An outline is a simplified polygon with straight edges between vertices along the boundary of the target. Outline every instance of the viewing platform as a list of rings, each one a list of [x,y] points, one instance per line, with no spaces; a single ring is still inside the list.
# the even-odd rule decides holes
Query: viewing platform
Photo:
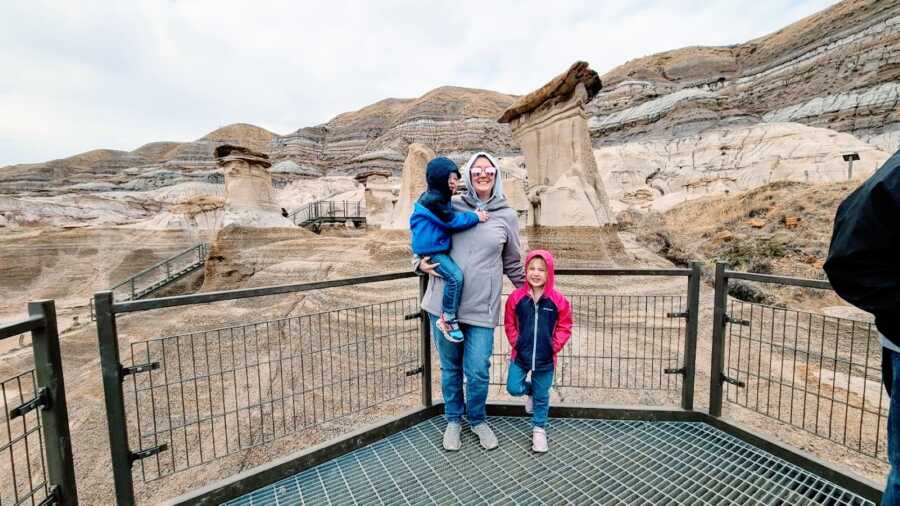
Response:
[[[439,371],[427,321],[417,302],[426,280],[408,272],[149,299],[117,300],[109,290],[95,295],[112,479],[118,504],[511,504],[878,504],[882,487],[856,470],[885,468],[887,402],[880,385],[880,345],[872,324],[807,311],[728,299],[730,281],[766,283],[808,290],[831,290],[826,281],[728,271],[723,263],[716,266],[711,326],[698,347],[701,320],[701,268],[697,263],[688,268],[628,269],[557,269],[557,285],[568,283],[575,325],[571,341],[558,357],[548,429],[550,453],[530,452],[530,423],[521,405],[504,394],[509,345],[499,328],[495,335],[487,419],[499,437],[498,449],[485,452],[465,425],[461,452],[445,452],[441,446],[443,404],[439,398]],[[31,304],[29,318],[0,327],[0,338],[32,332],[36,367],[2,383],[19,396],[4,398],[9,436],[0,446],[0,471],[15,478],[0,484],[2,504],[38,503],[47,497],[66,505],[94,484],[75,483],[67,417],[52,301]],[[198,315],[209,305],[292,297],[313,295],[323,304],[281,317],[189,328],[153,337],[135,334],[160,315],[182,309]],[[624,278],[627,292],[605,290],[612,278]],[[695,392],[709,399],[701,409],[695,406]],[[698,375],[698,361],[710,374]]]

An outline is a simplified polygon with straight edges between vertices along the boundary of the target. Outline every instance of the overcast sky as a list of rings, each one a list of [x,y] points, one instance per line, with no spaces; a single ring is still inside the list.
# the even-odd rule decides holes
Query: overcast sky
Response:
[[[769,33],[833,4],[833,0],[634,0],[558,2],[538,1],[346,2],[339,0],[304,3],[295,1],[239,2],[178,0],[80,1],[3,0],[0,4],[0,165],[44,161],[98,148],[131,150],[153,140],[189,141],[235,121],[251,123],[281,134],[325,122],[341,112],[355,110],[386,97],[416,97],[445,84],[524,94],[541,85],[579,59],[588,61],[600,74],[633,58],[689,45],[733,45]]]

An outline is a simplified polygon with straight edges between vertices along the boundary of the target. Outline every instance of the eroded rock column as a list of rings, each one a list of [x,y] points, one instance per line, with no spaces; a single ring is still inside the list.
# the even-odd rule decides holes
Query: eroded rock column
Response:
[[[409,228],[409,218],[415,202],[426,189],[426,167],[428,162],[435,157],[435,152],[422,144],[414,143],[409,146],[407,157],[404,163],[400,187],[400,193],[396,203],[391,221],[383,227],[403,230]]]
[[[280,207],[275,204],[271,176],[269,172],[271,165],[267,155],[243,147],[225,144],[216,148],[215,153],[217,165],[224,171],[225,187],[225,212],[222,223],[223,228],[231,225],[262,228],[275,227],[291,227],[292,223],[282,216]]]
[[[367,226],[382,226],[390,222],[393,217],[394,206],[398,200],[398,191],[396,187],[396,182],[391,183],[392,171],[379,169],[372,169],[357,175],[355,179],[364,185],[364,198]]]
[[[524,153],[527,172],[527,196],[531,205],[528,221],[529,248],[539,247],[566,252],[565,256],[596,260],[613,260],[625,251],[614,229],[615,219],[593,155],[584,105],[601,89],[600,77],[583,62],[577,62],[564,73],[556,77],[544,86],[520,99],[504,112],[499,121],[510,124],[514,138],[518,141]]]

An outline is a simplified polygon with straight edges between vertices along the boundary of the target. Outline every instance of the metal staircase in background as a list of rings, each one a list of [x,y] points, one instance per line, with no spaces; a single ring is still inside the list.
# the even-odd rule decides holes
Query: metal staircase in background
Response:
[[[198,269],[204,265],[209,249],[209,243],[199,243],[191,247],[144,269],[136,274],[113,286],[108,290],[113,292],[115,301],[124,301],[140,299],[145,297]],[[89,302],[90,319],[95,321],[95,314],[92,297]]]

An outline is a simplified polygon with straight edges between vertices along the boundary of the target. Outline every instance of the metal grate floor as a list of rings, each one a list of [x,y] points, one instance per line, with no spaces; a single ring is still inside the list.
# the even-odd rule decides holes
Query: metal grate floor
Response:
[[[478,446],[476,436],[464,426],[462,451],[448,453],[441,448],[444,419],[435,417],[387,438],[230,501],[228,505],[361,504],[470,504],[474,503],[527,504],[790,504],[868,505],[873,503],[704,423],[554,419],[548,429],[550,452],[541,456],[531,453],[529,418],[491,417],[490,422],[499,439],[500,447],[487,453]]]

